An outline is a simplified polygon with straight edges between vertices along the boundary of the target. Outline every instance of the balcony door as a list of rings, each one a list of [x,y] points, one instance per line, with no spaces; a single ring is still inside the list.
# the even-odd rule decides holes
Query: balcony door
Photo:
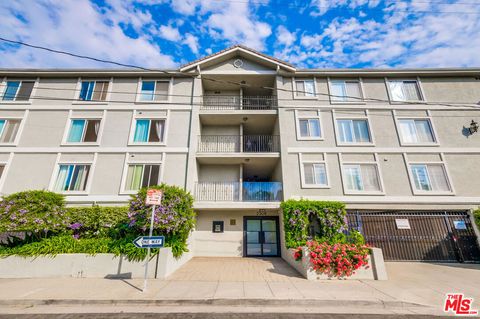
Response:
[[[244,256],[249,257],[257,257],[280,256],[280,245],[279,228],[278,217],[244,217]]]

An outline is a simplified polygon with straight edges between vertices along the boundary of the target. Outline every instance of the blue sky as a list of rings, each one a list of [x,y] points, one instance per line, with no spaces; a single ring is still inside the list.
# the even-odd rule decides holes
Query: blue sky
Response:
[[[11,39],[140,66],[159,68],[175,68],[184,63],[223,49],[234,44],[242,44],[302,67],[316,68],[417,67],[480,67],[480,2],[473,0],[252,0],[123,0],[90,0],[11,0],[0,2],[0,36]],[[0,43],[0,67],[106,67],[110,66],[22,47]]]

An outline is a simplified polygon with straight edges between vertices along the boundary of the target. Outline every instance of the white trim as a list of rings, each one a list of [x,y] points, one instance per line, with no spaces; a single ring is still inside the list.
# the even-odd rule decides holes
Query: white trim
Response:
[[[99,146],[102,137],[106,119],[107,110],[103,110],[102,116],[89,116],[75,115],[72,110],[70,110],[67,119],[61,144],[63,146],[74,146],[78,147],[93,146]],[[88,120],[100,120],[100,124],[96,142],[67,142],[68,137],[71,127],[72,121],[73,119]],[[83,140],[86,130],[86,126],[85,124],[82,135]]]
[[[367,161],[363,162],[357,161],[343,161],[342,153],[338,153],[343,190],[345,195],[385,195],[385,189],[383,180],[378,159],[377,153],[373,153],[374,161]],[[357,166],[366,165],[374,165],[376,169],[380,191],[362,191],[348,190],[346,186],[345,179],[344,165],[359,165]]]
[[[323,140],[325,139],[324,135],[323,124],[321,118],[321,110],[319,109],[315,109],[311,111],[316,111],[317,115],[316,116],[312,116],[300,115],[299,114],[298,110],[294,110],[295,119],[296,127],[296,137],[297,141],[306,140]],[[302,137],[301,135],[300,126],[300,122],[301,118],[302,120],[309,119],[318,119],[320,128],[320,136],[318,137]]]
[[[17,132],[12,143],[0,143],[0,148],[17,146],[20,140],[20,136],[22,135],[29,112],[29,110],[25,110],[23,116],[0,116],[0,120],[18,120],[20,121]],[[0,138],[5,128],[6,122],[5,124],[0,132]]]
[[[151,153],[158,153],[161,149],[152,147],[152,145],[117,147],[110,147],[86,146],[71,146],[67,147],[63,146],[55,147],[23,147],[13,146],[8,146],[0,147],[1,152],[6,153],[10,152],[28,154],[37,153],[43,153],[48,154],[55,153],[59,153],[59,152],[68,154],[75,153],[92,153],[96,152],[102,154],[108,154],[119,153],[123,154],[126,152]],[[255,156],[255,154],[247,154],[244,156],[238,153],[214,153],[214,156],[228,156],[228,154],[233,154],[233,157],[279,157],[279,153],[273,153],[273,156],[268,156],[269,153],[264,153],[259,156]],[[161,152],[182,154],[184,153],[188,153],[188,147],[162,147]],[[202,157],[211,157],[206,155]],[[479,149],[478,153],[480,153]]]
[[[164,115],[146,116],[142,114],[138,114],[139,110],[133,110],[132,121],[131,120],[130,131],[128,141],[128,146],[167,146],[168,126],[169,126],[170,110],[166,110],[168,114]],[[163,141],[159,142],[133,142],[134,138],[136,126],[136,119],[155,120],[164,120],[164,124]],[[149,131],[151,128],[149,125]],[[143,110],[139,111],[142,112]],[[151,126],[151,121],[150,124]]]
[[[19,87],[14,98],[14,100],[6,101],[3,100],[4,95],[7,89],[7,87],[8,77],[5,76],[1,82],[0,80],[0,84],[1,86],[0,88],[3,87],[3,90],[0,89],[0,105],[31,105],[32,103],[31,98],[36,92],[39,82],[40,78],[39,77],[33,78],[27,77],[29,78],[21,78],[15,79],[15,78],[11,81],[19,81],[21,82]],[[28,100],[20,101],[16,100],[18,93],[19,92],[24,81],[32,82],[33,81],[34,83]]]
[[[331,79],[333,78],[329,76],[327,78],[327,84],[329,96],[330,104],[335,105],[351,105],[349,104],[365,105],[366,103],[365,99],[365,95],[362,78],[361,77],[347,78],[335,78]],[[357,81],[359,86],[359,91],[361,95],[359,99],[352,101],[336,101],[332,99],[332,95],[333,95],[331,86],[332,82],[333,81]]]
[[[392,112],[399,142],[400,146],[407,147],[425,147],[440,146],[438,138],[431,114],[427,109],[426,114],[428,115],[422,116],[401,116],[397,115],[396,110],[393,110]],[[412,143],[404,142],[400,125],[400,120],[428,120],[432,133],[434,142],[426,143],[427,142],[417,143]]]
[[[144,79],[146,78],[139,77],[138,80],[137,89],[135,99],[135,104],[146,104],[144,105],[153,104],[159,104],[172,103],[173,86],[174,78],[175,77],[165,78],[150,78]],[[167,82],[169,83],[167,91],[167,99],[165,100],[160,100],[156,101],[154,96],[154,100],[150,101],[142,101],[140,100],[142,84],[144,80],[147,81],[152,81],[155,83],[154,88],[154,93],[155,94],[156,88],[157,82]]]
[[[304,189],[326,189],[331,188],[330,181],[328,166],[327,162],[326,153],[322,153],[323,155],[323,160],[303,160],[302,154],[300,152],[298,155],[299,164],[300,168],[300,172],[301,188]],[[304,164],[311,164],[323,164],[325,168],[326,180],[327,183],[325,185],[317,184],[306,184],[305,179]]]
[[[54,168],[51,176],[48,189],[51,191],[56,191],[54,188],[55,183],[58,176],[60,165],[90,165],[89,173],[86,185],[84,191],[65,191],[59,192],[60,194],[71,195],[89,195],[91,187],[97,160],[98,156],[98,153],[93,153],[93,160],[89,161],[60,161],[62,153],[60,151],[57,155]]]
[[[413,195],[440,196],[450,195],[451,196],[455,195],[455,191],[452,184],[443,153],[440,153],[441,161],[409,161],[407,154],[408,153],[404,153],[403,155],[406,166],[411,188]],[[450,191],[434,191],[433,189],[430,191],[426,191],[418,190],[415,185],[415,181],[411,171],[411,165],[423,165],[427,166],[427,175],[428,173],[428,165],[442,165],[443,171]]]
[[[434,151],[431,147],[421,147],[413,149],[410,147],[369,147],[353,148],[349,146],[341,146],[337,147],[322,147],[321,151],[328,153],[359,153],[363,154],[380,153],[402,154],[403,153],[424,153],[441,152],[447,154],[480,154],[480,148],[476,147],[464,148],[466,147],[448,148],[442,148],[440,147]],[[286,149],[288,153],[317,153],[319,150],[312,147],[290,147]]]
[[[9,170],[11,166],[12,161],[14,156],[14,153],[10,152],[8,157],[7,161],[1,161],[0,164],[4,166],[4,169],[2,174],[0,177],[0,194],[3,194],[3,190],[7,175]]]
[[[298,78],[292,77],[292,89],[293,99],[304,100],[318,100],[319,97],[317,84],[316,77],[308,78]],[[298,96],[297,93],[297,89],[296,82],[298,81],[304,81],[302,82],[309,81],[313,81],[313,83],[314,91],[313,96]]]
[[[390,104],[398,105],[399,104],[422,104],[427,103],[427,101],[425,97],[424,92],[421,86],[421,83],[418,76],[414,77],[408,77],[394,78],[384,77],[388,98],[390,102]],[[396,101],[392,99],[392,93],[390,89],[390,81],[416,81],[418,90],[420,95],[420,100],[414,100]]]
[[[131,153],[125,153],[124,165],[122,175],[120,188],[119,193],[121,195],[126,195],[136,194],[139,190],[126,190],[126,181],[128,173],[128,169],[129,165],[159,165],[160,167],[159,169],[158,184],[161,184],[163,180],[163,172],[165,160],[165,153],[162,153],[162,160],[145,160],[141,161],[130,158]],[[141,154],[136,152],[135,154]]]
[[[113,77],[107,78],[96,77],[94,78],[85,78],[79,77],[77,81],[75,92],[74,100],[72,101],[72,105],[106,105],[110,102],[113,86]],[[109,82],[106,95],[105,100],[80,100],[81,88],[83,81],[94,81],[95,83],[93,89],[94,92],[95,88],[96,84],[97,86],[97,81],[104,81]]]
[[[333,124],[335,133],[335,137],[337,146],[345,146],[349,147],[354,146],[375,146],[375,142],[373,132],[371,128],[371,123],[368,111],[366,108],[364,116],[360,115],[339,115],[332,109],[333,120]],[[339,130],[337,120],[365,120],[367,123],[367,127],[369,134],[370,142],[341,142],[340,137]]]

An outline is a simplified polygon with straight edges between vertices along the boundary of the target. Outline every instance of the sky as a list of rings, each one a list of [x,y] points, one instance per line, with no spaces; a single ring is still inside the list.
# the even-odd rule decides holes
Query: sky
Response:
[[[237,44],[241,44],[291,63],[299,68],[474,67],[480,66],[480,0],[181,0],[9,0],[0,2],[0,37],[144,67],[153,68],[174,69],[188,62]],[[60,67],[83,68],[113,66],[0,42],[0,68],[37,68]]]

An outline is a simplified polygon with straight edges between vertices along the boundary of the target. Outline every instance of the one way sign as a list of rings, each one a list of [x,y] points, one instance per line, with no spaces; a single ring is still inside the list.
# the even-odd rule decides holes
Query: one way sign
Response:
[[[160,248],[164,246],[164,236],[141,236],[136,238],[133,242],[134,245],[139,248]]]

